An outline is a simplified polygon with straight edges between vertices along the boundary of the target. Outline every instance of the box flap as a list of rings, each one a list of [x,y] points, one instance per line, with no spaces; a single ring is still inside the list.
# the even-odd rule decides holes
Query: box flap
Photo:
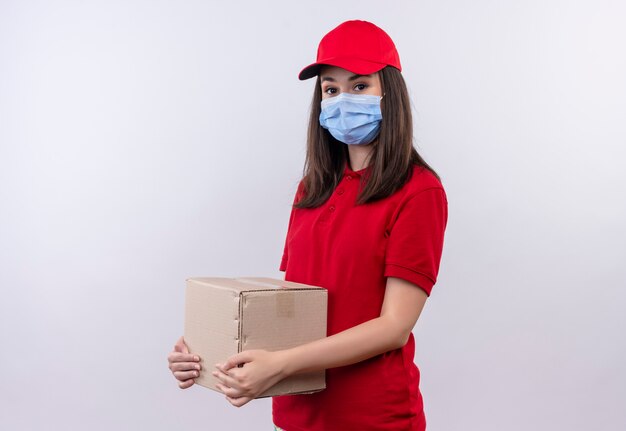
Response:
[[[288,281],[265,277],[237,277],[236,280],[243,282],[249,285],[258,286],[259,289],[250,289],[248,290],[280,289],[295,289],[312,290],[323,289],[322,287]]]
[[[264,290],[289,289],[296,289],[311,290],[324,289],[321,287],[313,286],[305,284],[286,281],[265,277],[238,277],[234,278],[218,277],[194,277],[187,279],[188,283],[192,279],[194,283],[201,284],[219,289],[231,290],[236,292]]]

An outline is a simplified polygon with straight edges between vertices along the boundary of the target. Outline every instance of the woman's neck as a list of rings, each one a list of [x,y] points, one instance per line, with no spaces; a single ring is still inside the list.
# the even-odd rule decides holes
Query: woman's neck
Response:
[[[350,166],[353,171],[357,171],[363,169],[367,167],[369,163],[369,158],[371,155],[373,148],[373,143],[365,145],[348,145],[349,161]]]

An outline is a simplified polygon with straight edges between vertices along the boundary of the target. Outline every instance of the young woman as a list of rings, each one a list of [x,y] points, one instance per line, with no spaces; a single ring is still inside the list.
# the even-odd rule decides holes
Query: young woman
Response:
[[[286,376],[316,370],[326,370],[327,389],[314,394],[273,397],[273,418],[276,429],[289,431],[390,430],[423,431],[426,424],[419,384],[419,371],[414,362],[414,340],[412,330],[436,281],[447,220],[447,198],[438,176],[418,154],[412,144],[412,117],[408,95],[395,45],[385,32],[373,24],[363,21],[347,21],[328,33],[320,43],[316,62],[301,71],[300,80],[317,76],[309,124],[305,174],[299,184],[292,209],[280,270],[285,272],[285,280],[326,287],[329,295],[327,337],[295,348],[279,351],[249,350],[233,356],[212,371],[227,399],[234,406],[242,406]],[[198,358],[189,354],[181,337],[169,357],[170,368],[183,389],[191,386],[200,369]]]

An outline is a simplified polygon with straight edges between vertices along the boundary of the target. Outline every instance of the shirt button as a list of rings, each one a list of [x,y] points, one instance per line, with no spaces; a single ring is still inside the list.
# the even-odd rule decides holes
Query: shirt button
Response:
[[[330,212],[332,212],[336,209],[335,208],[334,206],[330,206],[329,209]]]
[[[344,192],[344,190],[340,188],[340,189],[337,190],[337,194],[340,195],[342,195]]]

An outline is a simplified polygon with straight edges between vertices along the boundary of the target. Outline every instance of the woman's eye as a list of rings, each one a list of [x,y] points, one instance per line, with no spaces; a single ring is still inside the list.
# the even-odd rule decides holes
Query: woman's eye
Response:
[[[358,84],[353,87],[357,90],[361,91],[365,89],[366,87],[367,89],[367,85],[365,84]]]
[[[336,93],[336,89],[331,87],[330,87],[325,90],[326,95],[327,94],[334,94]]]

